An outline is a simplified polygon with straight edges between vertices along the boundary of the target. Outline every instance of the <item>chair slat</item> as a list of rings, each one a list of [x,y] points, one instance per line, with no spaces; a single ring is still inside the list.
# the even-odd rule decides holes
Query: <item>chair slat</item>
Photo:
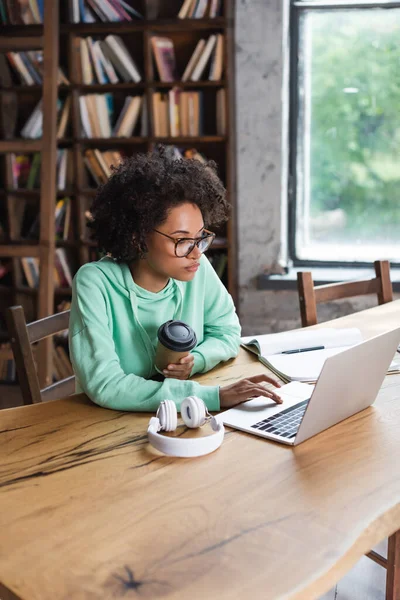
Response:
[[[377,294],[378,303],[383,304],[393,300],[393,291],[390,276],[390,266],[388,261],[375,261],[374,265],[376,277],[369,279],[356,281],[342,282],[318,286],[314,286],[311,272],[298,272],[297,276],[301,321],[303,327],[317,324],[317,304],[339,299],[371,294]]]
[[[71,376],[63,380],[57,382],[45,388],[41,389],[42,400],[45,401],[58,399],[62,397],[67,396],[74,394],[75,390],[75,376]]]
[[[381,281],[381,289],[378,294],[378,298],[379,304],[383,304],[388,302],[393,301],[393,289],[390,277],[390,266],[388,261],[377,261],[374,263],[376,275]]]
[[[50,400],[73,394],[75,390],[75,376],[70,376],[41,390],[31,344],[66,330],[69,326],[70,310],[38,320],[27,325],[22,306],[14,306],[7,309],[6,315],[16,367],[24,404],[32,404],[46,400]]]
[[[381,287],[381,282],[375,278],[370,280],[351,281],[342,283],[322,285],[317,287],[314,289],[316,302],[319,303],[340,299],[375,293],[377,294]]]
[[[8,327],[10,334],[10,339],[17,371],[19,385],[20,385],[23,398],[23,403],[26,405],[41,402],[41,393],[32,350],[28,335],[23,308],[20,306],[13,306],[6,311],[6,315]]]
[[[40,319],[27,325],[28,333],[30,342],[33,343],[56,334],[68,329],[70,311],[68,310],[63,312]]]

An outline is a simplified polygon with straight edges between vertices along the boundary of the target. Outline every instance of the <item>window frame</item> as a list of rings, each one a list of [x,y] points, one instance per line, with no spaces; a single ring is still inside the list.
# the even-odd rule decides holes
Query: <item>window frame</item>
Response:
[[[299,64],[298,59],[300,38],[299,34],[301,17],[304,12],[309,12],[313,10],[348,10],[373,9],[380,8],[385,9],[400,8],[400,0],[290,0],[290,64],[289,69],[290,73],[289,82],[289,153],[288,176],[288,247],[290,262],[294,267],[334,267],[362,268],[370,267],[372,263],[367,261],[332,261],[301,259],[296,255],[296,230],[298,203],[297,198],[297,188],[298,134],[298,127],[302,117],[299,112],[300,108],[298,83],[299,77]],[[391,261],[391,267],[400,268],[400,262]]]

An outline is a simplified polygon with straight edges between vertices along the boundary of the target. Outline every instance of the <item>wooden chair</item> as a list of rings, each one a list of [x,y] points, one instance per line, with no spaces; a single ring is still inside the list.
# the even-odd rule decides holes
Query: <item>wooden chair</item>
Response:
[[[388,260],[374,262],[376,277],[370,279],[329,284],[326,285],[314,286],[311,272],[297,272],[297,278],[299,299],[302,327],[309,326],[317,323],[317,304],[333,300],[369,294],[377,294],[379,304],[383,304],[393,300],[393,292],[390,277],[390,266]]]
[[[22,306],[12,306],[7,309],[6,314],[11,343],[24,405],[50,400],[73,394],[75,390],[75,377],[71,376],[42,389],[40,387],[33,354],[31,344],[68,329],[70,314],[69,310],[27,324]]]

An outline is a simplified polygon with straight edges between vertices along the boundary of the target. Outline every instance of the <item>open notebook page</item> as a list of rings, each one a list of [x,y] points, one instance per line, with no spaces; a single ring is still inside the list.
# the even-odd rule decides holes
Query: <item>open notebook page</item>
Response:
[[[344,347],[333,348],[293,354],[276,354],[265,357],[260,357],[260,361],[278,376],[285,381],[307,381],[309,382],[317,380],[321,372],[326,359],[344,350],[348,349],[348,345]],[[388,373],[398,373],[400,369],[400,357],[397,352],[388,369]]]
[[[275,354],[279,354],[283,351],[318,346],[324,346],[324,348],[338,348],[347,347],[362,342],[363,338],[359,329],[355,328],[343,328],[339,329],[329,328],[322,328],[311,330],[307,328],[303,330],[288,331],[281,333],[242,337],[241,340],[242,345],[255,345],[260,354],[265,357]],[[319,351],[313,351],[314,354]]]

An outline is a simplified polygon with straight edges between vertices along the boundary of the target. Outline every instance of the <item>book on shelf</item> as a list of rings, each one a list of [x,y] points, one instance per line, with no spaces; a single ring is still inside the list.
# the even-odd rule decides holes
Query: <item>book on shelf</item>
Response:
[[[224,58],[224,38],[223,34],[216,34],[216,39],[214,52],[212,54],[209,75],[208,79],[211,81],[218,81],[222,78]]]
[[[163,82],[172,82],[177,80],[178,78],[174,45],[172,39],[166,37],[156,36],[151,36],[151,42],[152,50],[160,80]]]
[[[31,50],[29,51],[22,51],[18,52],[10,51],[6,53],[7,60],[11,68],[12,72],[16,74],[19,83],[23,85],[41,85],[43,82],[43,50]],[[69,85],[69,80],[65,75],[62,68],[58,66],[58,83]]]
[[[54,259],[54,269],[53,276],[56,287],[65,288],[71,288],[73,276],[69,258],[65,248],[56,248]],[[20,260],[24,277],[29,288],[37,289],[39,285],[40,275],[40,265],[38,257],[22,257]]]
[[[39,284],[39,260],[34,257],[21,257],[21,263],[22,269],[27,283],[30,288],[37,288]]]
[[[69,197],[65,197],[58,200],[56,205],[55,214],[55,232],[56,240],[68,240],[70,236],[71,229],[71,200]]]
[[[221,0],[184,0],[182,5],[179,11],[177,16],[182,19],[189,18],[206,18],[204,17],[213,18],[219,16],[220,12],[221,4]]]
[[[138,123],[141,122],[141,131],[143,128],[143,120],[147,116],[142,112],[145,105],[142,96],[130,96],[126,97],[119,115],[113,127],[112,124],[114,117],[114,104],[112,94],[89,94],[79,97],[80,112],[83,136],[89,138],[131,137]]]
[[[207,65],[209,64],[208,81],[218,81],[222,78],[224,58],[224,38],[223,34],[212,34],[207,40],[203,38],[198,41],[193,53],[188,62],[182,77],[182,81],[197,81],[201,79],[206,70]]]
[[[26,188],[29,180],[30,170],[31,172],[32,159],[30,155],[24,154],[10,153],[6,155],[6,167],[8,172],[7,179],[11,182],[11,186],[13,189]]]
[[[104,41],[99,42],[102,51],[109,59],[122,78],[123,81],[127,82],[132,81],[136,83],[141,82],[141,75],[135,62],[128,49],[120,36],[110,34],[105,37]]]
[[[21,130],[21,137],[28,139],[37,139],[41,137],[43,132],[43,117],[42,100],[40,100],[35,107],[33,111]],[[69,112],[69,97],[64,102],[59,99],[57,101],[57,108],[58,120],[57,124],[58,132],[65,132],[67,124]]]
[[[111,137],[111,125],[114,110],[113,105],[113,99],[112,94],[89,94],[79,97],[79,101],[82,129],[83,136],[89,138],[106,138]]]
[[[189,60],[182,76],[182,81],[187,81],[189,80],[198,61],[203,51],[206,44],[206,39],[200,39],[197,43],[194,52]]]
[[[226,135],[227,126],[226,103],[226,92],[224,88],[222,88],[217,91],[216,98],[216,129],[217,135],[222,136]]]
[[[241,345],[255,354],[262,363],[286,382],[293,381],[305,381],[312,382],[317,380],[322,369],[324,363],[327,358],[336,354],[347,348],[363,341],[362,333],[356,328],[343,328],[339,329],[327,328],[307,329],[271,334],[267,334],[256,336],[249,336],[241,338]]]
[[[206,39],[203,38],[198,41],[182,75],[182,81],[199,81],[206,71],[207,65],[209,65],[208,80],[213,81],[217,81],[221,79],[223,69],[224,47],[224,36],[221,34],[212,34]],[[151,38],[152,50],[159,77],[162,82],[172,82],[178,80],[179,76],[177,70],[175,53],[173,40],[167,37],[153,36]]]
[[[37,152],[32,154],[8,153],[5,157],[7,175],[10,191],[17,190],[32,190],[40,188],[41,165],[41,153]],[[61,191],[65,189],[67,184],[72,184],[74,180],[72,169],[73,168],[72,159],[72,151],[69,149],[58,149],[57,154],[56,171],[57,189]]]
[[[27,1],[9,0],[0,0],[0,22],[5,25],[9,24],[14,25],[30,25],[43,23],[44,9],[44,0],[31,0]]]
[[[208,4],[208,0],[195,0],[197,1],[193,3],[191,10],[189,14],[189,18],[201,18],[205,17],[207,10]]]
[[[98,21],[105,22],[114,22],[131,21],[135,19],[143,19],[143,15],[138,11],[132,7],[129,1],[123,0],[69,0],[69,12],[70,20],[74,23],[84,22],[89,23]]]
[[[198,91],[183,91],[177,88],[173,88],[168,92],[155,92],[152,96],[152,103],[154,122],[154,135],[157,137],[165,137],[169,136],[176,137],[180,136],[189,137],[197,137],[203,135],[202,116],[202,92]]]
[[[96,184],[99,185],[107,181],[107,180],[111,174],[111,165],[117,166],[122,161],[122,156],[120,152],[114,150],[102,151],[95,149],[87,149],[84,156],[84,162],[89,172],[92,176]]]
[[[112,137],[131,137],[133,133],[140,116],[140,112],[143,104],[143,96],[127,96],[119,116],[112,130]]]
[[[217,41],[217,35],[212,33],[207,40],[200,56],[190,76],[190,81],[198,81],[202,76],[206,68],[207,64],[211,57],[216,45]]]
[[[71,199],[68,197],[57,199],[55,210],[55,240],[68,240],[73,238],[73,230],[71,218]],[[32,219],[32,213],[29,213],[26,219],[30,227],[22,226],[21,231],[21,237],[28,239],[38,240],[40,235],[40,213],[37,211]]]

